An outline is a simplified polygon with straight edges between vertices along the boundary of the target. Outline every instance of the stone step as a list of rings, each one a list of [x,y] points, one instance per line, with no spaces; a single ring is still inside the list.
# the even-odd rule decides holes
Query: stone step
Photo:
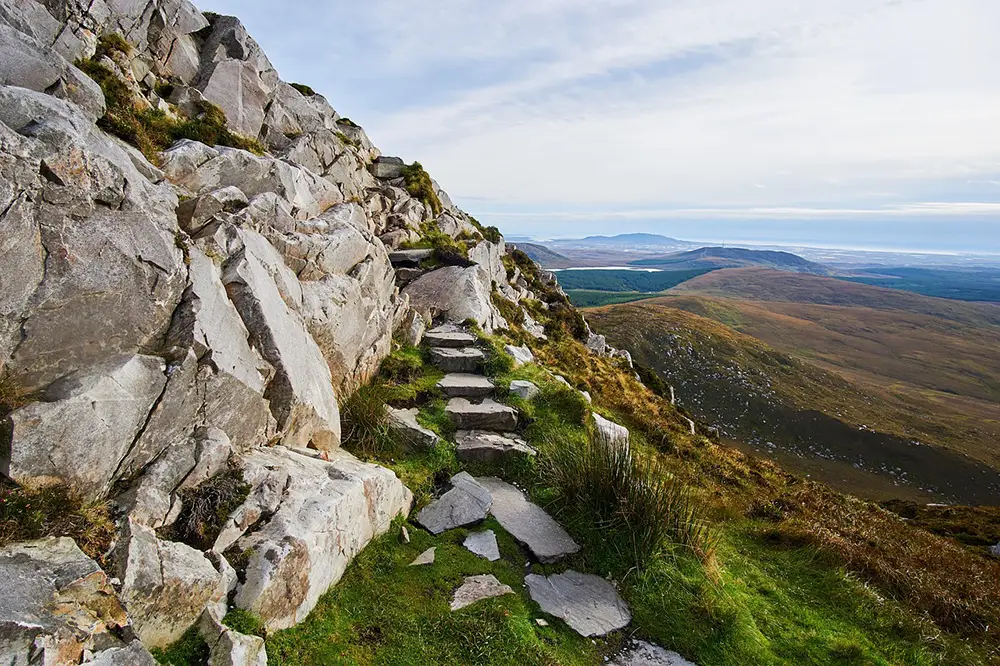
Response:
[[[430,352],[433,363],[447,373],[471,373],[476,372],[485,360],[485,355],[481,350],[474,348],[431,348]]]
[[[493,462],[522,455],[535,456],[537,452],[523,440],[512,433],[506,433],[502,434],[494,432],[477,430],[463,430],[456,433],[457,457],[463,462]]]
[[[476,480],[466,472],[461,472],[451,479],[452,488],[420,511],[416,518],[416,522],[432,533],[436,535],[448,530],[473,524],[484,520],[492,505],[492,498],[489,492]]]
[[[461,330],[443,330],[439,328],[430,330],[425,333],[425,342],[431,347],[441,347],[460,348],[474,346],[478,339],[473,335]]]
[[[448,397],[484,398],[494,393],[495,387],[491,380],[481,375],[465,373],[450,373],[437,383],[437,388]]]
[[[446,408],[446,413],[460,430],[491,430],[504,432],[515,429],[517,425],[517,410],[487,398],[482,403],[476,404],[464,398],[452,398]]]
[[[563,620],[573,629],[585,637],[603,636],[628,625],[631,620],[631,613],[626,603],[621,598],[612,583],[599,576],[570,571],[546,577],[531,573],[524,579],[531,598],[547,613]]]
[[[398,250],[389,253],[389,259],[391,264],[395,266],[418,267],[421,261],[430,257],[433,253],[433,249],[411,249],[409,250]]]
[[[404,409],[396,409],[388,407],[389,427],[407,443],[416,447],[428,449],[435,447],[440,442],[440,438],[433,432],[419,424],[416,417],[419,412],[418,408]]]
[[[540,507],[528,501],[522,492],[512,485],[493,477],[485,477],[476,479],[479,484],[488,491],[492,498],[492,506],[491,511],[501,526],[529,549],[540,562],[551,563],[579,551],[580,547],[560,525]]]
[[[608,666],[697,666],[692,662],[688,661],[676,652],[665,650],[659,646],[642,641],[635,641],[620,653],[616,655],[608,662]]]

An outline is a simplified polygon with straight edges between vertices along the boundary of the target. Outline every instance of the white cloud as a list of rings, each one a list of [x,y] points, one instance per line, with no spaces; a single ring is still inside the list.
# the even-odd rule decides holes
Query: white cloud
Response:
[[[926,204],[904,205],[941,195],[951,182],[964,183],[963,199],[976,199],[969,187],[995,198],[995,187],[986,183],[1000,175],[1000,42],[994,35],[1000,20],[1000,4],[994,0],[553,0],[371,0],[365,2],[297,3],[280,38],[266,44],[281,69],[309,67],[310,83],[323,92],[343,89],[348,78],[357,97],[408,81],[423,95],[404,95],[358,119],[386,152],[421,161],[448,190],[461,199],[520,203],[522,208],[587,204],[672,210],[809,210],[887,211],[883,204],[896,206],[894,215],[922,215]],[[208,5],[260,21],[249,26],[256,36],[274,30],[273,5],[263,0],[209,0]],[[947,214],[965,214],[970,209],[947,203]]]

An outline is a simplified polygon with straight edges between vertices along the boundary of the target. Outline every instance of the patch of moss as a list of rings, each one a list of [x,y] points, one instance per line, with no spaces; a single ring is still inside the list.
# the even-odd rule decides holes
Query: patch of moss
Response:
[[[336,131],[336,136],[346,145],[352,146],[357,149],[361,149],[361,142],[348,136],[344,133],[340,131]]]
[[[238,608],[234,608],[229,610],[223,619],[223,624],[237,632],[245,635],[258,636],[265,639],[267,634],[263,620],[253,612]]]
[[[407,191],[411,196],[420,200],[430,207],[435,217],[443,213],[443,206],[434,188],[430,177],[419,162],[414,163],[403,167],[403,176]]]
[[[303,95],[307,97],[315,96],[315,91],[309,86],[305,84],[295,83],[290,83],[289,85]]]
[[[131,54],[133,46],[117,33],[107,33],[98,37],[97,46],[94,58],[98,60],[104,56],[111,57],[116,53],[120,53],[127,56]]]
[[[166,648],[158,649],[154,648],[150,652],[159,664],[166,666],[201,666],[207,663],[210,651],[207,644],[196,627],[192,627],[186,631],[180,639]]]
[[[204,100],[197,103],[197,115],[192,118],[173,118],[157,109],[139,110],[127,86],[109,69],[94,59],[77,61],[76,65],[102,87],[106,102],[105,115],[97,121],[99,127],[135,146],[151,161],[157,159],[158,154],[180,139],[190,139],[214,146],[221,145],[263,154],[265,149],[262,143],[255,139],[240,135],[228,129],[225,113],[217,106]]]
[[[360,125],[359,125],[347,117],[342,117],[336,120],[337,124],[360,129]]]

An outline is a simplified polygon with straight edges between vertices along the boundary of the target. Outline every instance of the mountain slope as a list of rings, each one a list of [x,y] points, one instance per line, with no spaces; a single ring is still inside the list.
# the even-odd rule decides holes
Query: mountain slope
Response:
[[[527,256],[540,265],[546,268],[562,268],[572,265],[572,261],[567,257],[539,244],[523,242],[517,242],[510,245],[524,252]]]
[[[695,268],[723,268],[757,266],[797,272],[824,275],[830,272],[825,267],[788,252],[753,250],[741,248],[713,247],[704,247],[698,249],[660,257],[646,258],[630,262],[634,266],[656,267],[669,268],[675,270]]]
[[[716,321],[677,309],[674,299],[662,298],[586,311],[590,322],[615,345],[627,348],[638,362],[652,368],[677,389],[678,403],[729,437],[747,442],[800,471],[807,472],[844,489],[880,499],[902,495],[958,499],[970,503],[996,503],[1000,486],[1000,473],[981,463],[941,448],[913,443],[915,412],[834,373],[798,359]],[[732,312],[728,303],[710,301],[703,303],[706,312]],[[950,427],[951,423],[924,423],[925,434]],[[995,461],[992,452],[980,451],[982,455]]]

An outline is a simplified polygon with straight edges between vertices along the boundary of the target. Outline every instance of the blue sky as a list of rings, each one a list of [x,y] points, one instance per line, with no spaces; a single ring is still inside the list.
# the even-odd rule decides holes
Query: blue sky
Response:
[[[367,0],[363,2],[301,0],[281,6],[262,0],[202,0],[200,8],[240,16],[286,80],[307,83],[327,97],[337,110],[363,125],[384,153],[420,161],[464,209],[505,231],[549,238],[643,230],[697,240],[742,240],[1000,252],[1000,39],[1000,3],[995,0],[518,0]]]

